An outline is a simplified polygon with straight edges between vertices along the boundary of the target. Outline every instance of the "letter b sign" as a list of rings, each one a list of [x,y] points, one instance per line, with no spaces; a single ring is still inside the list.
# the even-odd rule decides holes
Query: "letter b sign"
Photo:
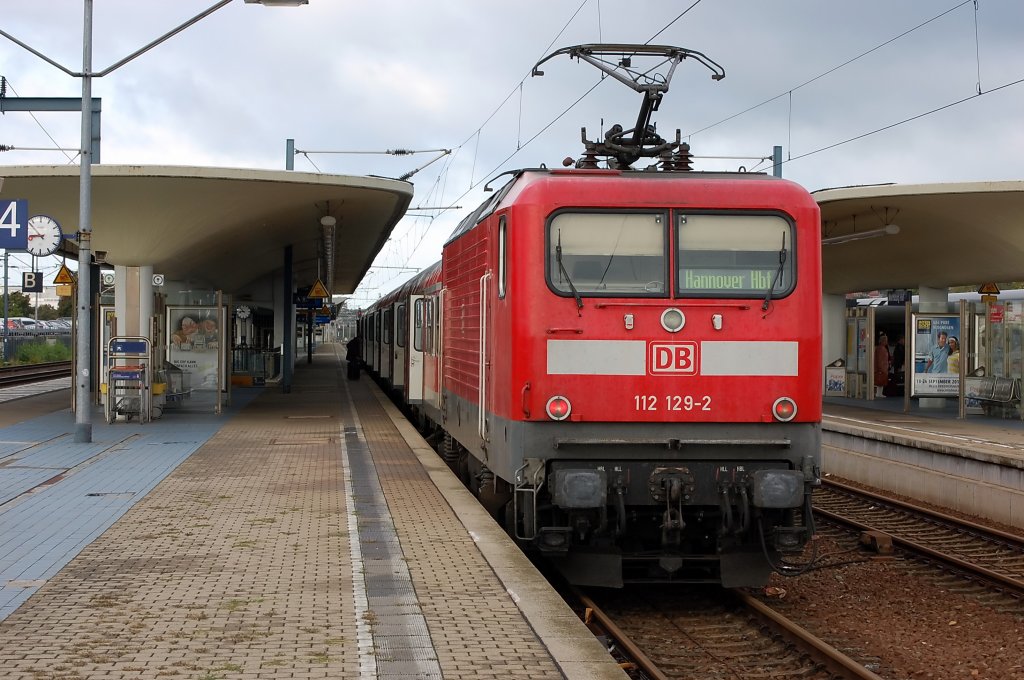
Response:
[[[697,373],[698,359],[698,348],[696,342],[679,342],[677,343],[651,343],[649,347],[648,365],[649,373],[654,374],[693,375]]]
[[[39,293],[43,292],[43,276],[42,272],[23,272],[22,275],[23,280],[22,287],[22,293],[34,292]]]

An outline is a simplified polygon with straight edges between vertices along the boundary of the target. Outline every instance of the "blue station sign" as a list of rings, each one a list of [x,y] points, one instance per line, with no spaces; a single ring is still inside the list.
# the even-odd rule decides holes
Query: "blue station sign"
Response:
[[[26,250],[28,241],[27,227],[28,215],[28,201],[24,199],[9,200],[0,198],[0,248],[15,250]]]

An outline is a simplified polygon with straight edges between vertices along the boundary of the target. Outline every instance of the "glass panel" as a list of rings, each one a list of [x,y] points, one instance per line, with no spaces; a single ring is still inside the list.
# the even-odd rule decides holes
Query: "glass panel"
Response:
[[[414,325],[413,346],[416,351],[423,352],[423,327],[424,305],[425,300],[421,298],[415,301],[413,319]]]
[[[407,328],[406,305],[401,303],[398,307],[397,315],[398,314],[396,335],[397,333],[396,342],[398,347],[405,347],[407,332]]]
[[[550,220],[548,236],[549,245],[548,266],[549,279],[554,290],[571,295],[573,286],[580,295],[609,294],[632,296],[663,296],[666,290],[666,252],[665,215],[658,213],[561,213]]]
[[[678,218],[678,271],[677,294],[681,296],[762,297],[772,288],[773,297],[780,297],[792,290],[795,267],[793,252],[793,227],[784,217],[772,215],[682,214]]]
[[[431,302],[425,306],[425,327],[427,332],[426,335],[426,351],[431,354],[435,354],[435,344],[434,340],[435,336],[435,329],[433,309],[433,302],[434,298],[431,298]]]

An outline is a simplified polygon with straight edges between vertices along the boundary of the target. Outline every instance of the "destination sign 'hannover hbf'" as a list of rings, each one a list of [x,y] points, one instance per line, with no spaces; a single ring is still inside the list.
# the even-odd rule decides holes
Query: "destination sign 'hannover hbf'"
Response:
[[[713,273],[702,273],[688,270],[683,273],[682,288],[687,289],[751,291],[766,291],[772,284],[774,272],[767,270],[756,269],[743,271],[731,270],[723,270]]]

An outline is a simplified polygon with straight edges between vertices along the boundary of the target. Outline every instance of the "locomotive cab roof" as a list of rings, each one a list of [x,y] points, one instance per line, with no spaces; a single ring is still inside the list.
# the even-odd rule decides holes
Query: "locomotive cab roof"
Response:
[[[472,212],[463,218],[446,241],[445,246],[453,242],[495,212],[514,187],[520,184],[521,180],[529,181],[544,177],[616,177],[642,179],[673,179],[688,178],[705,180],[712,179],[742,179],[776,181],[781,179],[761,172],[715,171],[674,171],[635,169],[611,169],[549,168],[548,167],[525,168],[509,171],[494,178],[510,175],[510,179],[485,200]]]

